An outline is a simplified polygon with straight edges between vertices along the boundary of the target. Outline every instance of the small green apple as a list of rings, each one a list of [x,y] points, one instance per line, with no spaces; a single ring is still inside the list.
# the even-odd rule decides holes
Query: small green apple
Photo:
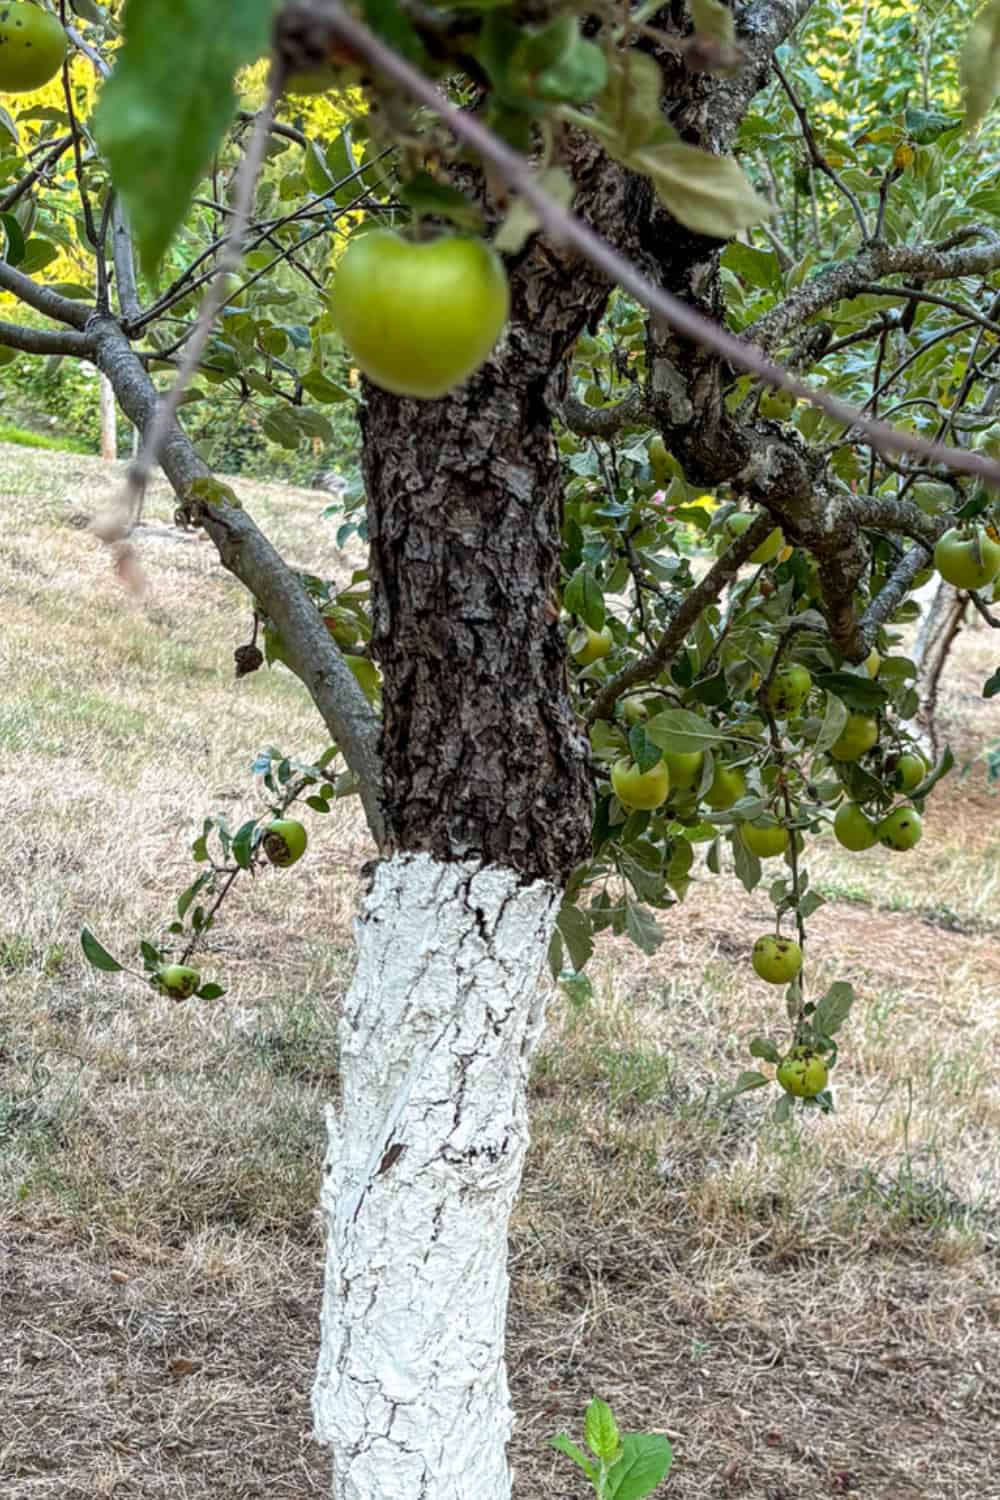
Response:
[[[740,836],[746,848],[760,859],[764,859],[780,855],[787,849],[789,842],[789,831],[779,824],[760,821],[743,823],[740,828]]]
[[[612,649],[613,641],[610,630],[606,627],[600,631],[594,631],[587,624],[572,633],[570,640],[570,649],[575,661],[582,666],[588,666],[608,655]]]
[[[670,777],[668,767],[662,759],[647,771],[641,772],[636,764],[627,756],[614,763],[611,775],[612,786],[621,804],[631,810],[653,810],[665,802],[670,790]]]
[[[850,713],[838,738],[830,748],[830,754],[834,759],[847,762],[858,760],[874,746],[878,739],[878,724],[875,718],[857,713]]]
[[[200,986],[200,974],[194,969],[185,965],[173,964],[163,966],[157,970],[155,978],[156,984],[163,993],[178,1001],[187,1000]]]
[[[755,942],[752,955],[752,965],[759,977],[772,984],[788,984],[795,978],[802,966],[802,954],[800,946],[796,941],[769,934],[761,937]]]
[[[271,864],[281,868],[286,868],[297,862],[304,852],[308,843],[306,830],[300,822],[292,819],[277,819],[268,824],[264,830],[261,842],[266,856]]]
[[[796,1097],[813,1098],[824,1090],[828,1081],[828,1069],[821,1055],[804,1046],[799,1046],[792,1049],[780,1063],[776,1075],[777,1081],[786,1092]]]
[[[742,770],[717,763],[712,782],[704,798],[710,808],[717,811],[725,810],[733,806],[746,792],[746,783]]]
[[[910,850],[919,842],[922,835],[922,820],[916,810],[909,806],[903,806],[896,809],[877,825],[878,840],[886,847],[903,852]]]
[[[675,752],[665,751],[663,757],[669,771],[672,790],[683,791],[692,789],[700,782],[705,755],[701,751],[687,752]]]
[[[793,716],[799,712],[807,700],[812,687],[812,676],[804,666],[794,664],[777,672],[770,685],[767,696],[769,706],[776,717],[786,719]]]
[[[927,777],[928,772],[927,764],[919,754],[911,752],[904,752],[897,758],[893,767],[893,786],[907,794],[912,791]]]
[[[874,846],[878,841],[878,834],[875,826],[866,816],[858,804],[848,801],[841,806],[835,817],[833,826],[835,837],[842,847],[853,852],[861,852]]]

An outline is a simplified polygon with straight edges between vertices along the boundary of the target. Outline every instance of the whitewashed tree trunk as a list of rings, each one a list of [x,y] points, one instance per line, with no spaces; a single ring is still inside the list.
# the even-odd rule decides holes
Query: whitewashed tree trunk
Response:
[[[511,870],[474,861],[447,863],[419,854],[395,856],[379,866],[358,927],[358,963],[340,1024],[342,1100],[329,1114],[329,1143],[322,1194],[328,1241],[320,1358],[313,1396],[316,1435],[333,1449],[335,1500],[505,1500],[511,1491],[505,1448],[512,1423],[503,1353],[508,1290],[507,1232],[528,1142],[526,1091],[530,1060],[544,1022],[543,970],[559,901],[559,890],[547,880],[526,881]]]

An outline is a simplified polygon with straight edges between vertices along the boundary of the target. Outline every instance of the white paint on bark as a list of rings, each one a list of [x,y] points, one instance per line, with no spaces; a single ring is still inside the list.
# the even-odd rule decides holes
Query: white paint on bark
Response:
[[[321,1198],[328,1235],[321,1354],[312,1398],[317,1436],[333,1449],[335,1500],[505,1500],[511,1492],[506,1450],[511,1418],[503,1350],[508,1291],[507,1232],[528,1142],[526,1088],[531,1056],[545,1022],[543,971],[560,893],[546,881],[525,885],[509,870],[472,861],[444,865],[427,855],[402,855],[380,864],[358,928],[358,963],[340,1024],[342,1101],[328,1112],[329,1143]]]

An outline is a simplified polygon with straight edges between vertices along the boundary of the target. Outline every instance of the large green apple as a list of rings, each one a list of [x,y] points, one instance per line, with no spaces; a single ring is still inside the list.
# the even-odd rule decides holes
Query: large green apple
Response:
[[[812,686],[811,674],[804,666],[793,664],[777,672],[768,689],[768,704],[776,718],[789,718],[797,714],[808,699]]]
[[[734,805],[746,792],[745,778],[741,770],[717,763],[711,785],[703,798],[713,810],[724,810]]]
[[[676,791],[691,790],[700,782],[704,760],[703,751],[683,752],[675,752],[665,751],[663,758],[669,770],[672,789]]]
[[[0,7],[0,92],[29,92],[38,89],[55,77],[62,65],[68,49],[68,35],[54,16],[31,3],[2,3]]]
[[[333,318],[356,363],[374,383],[395,394],[430,399],[443,396],[474,373],[489,356],[509,315],[509,290],[503,266],[495,251],[481,240],[449,235],[422,243],[409,242],[389,229],[375,229],[353,238],[336,270],[330,304]]]
[[[918,812],[912,806],[902,806],[897,808],[877,825],[878,840],[886,847],[899,851],[907,851],[915,847],[922,835],[922,821]]]
[[[600,631],[594,631],[586,624],[572,632],[569,641],[570,649],[575,661],[582,666],[588,666],[608,655],[613,648],[613,640],[610,630],[606,627]]]
[[[740,836],[746,848],[760,859],[771,858],[783,853],[787,849],[789,842],[789,831],[780,824],[756,821],[744,823],[740,827]]]

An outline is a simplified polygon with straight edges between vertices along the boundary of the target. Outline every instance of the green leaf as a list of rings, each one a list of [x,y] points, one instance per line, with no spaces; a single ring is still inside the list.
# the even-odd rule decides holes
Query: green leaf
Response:
[[[625,902],[625,929],[629,937],[641,951],[649,955],[655,952],[664,940],[664,936],[653,914],[646,908],[626,897]]]
[[[959,125],[960,121],[954,117],[934,110],[926,110],[911,106],[907,106],[904,112],[904,123],[906,131],[912,140],[918,144],[925,145],[930,144],[945,132]]]
[[[81,943],[85,957],[92,966],[104,972],[123,972],[123,966],[107,952],[94,936],[88,928],[82,928],[81,933]]]
[[[645,727],[648,738],[661,749],[673,753],[688,753],[712,748],[720,743],[723,738],[708,721],[699,715],[684,709],[670,709],[656,715]]]
[[[592,923],[587,913],[579,907],[565,902],[560,909],[557,919],[557,927],[565,944],[575,971],[582,971],[592,955],[593,949]]]
[[[783,1091],[776,1103],[772,1113],[772,1117],[775,1122],[782,1123],[790,1119],[793,1107],[792,1102],[792,1097]]]
[[[607,1475],[605,1493],[608,1500],[640,1500],[654,1490],[669,1473],[673,1457],[671,1445],[663,1434],[625,1434],[620,1456]]]
[[[592,41],[577,37],[571,50],[555,64],[541,72],[535,82],[535,91],[539,97],[551,102],[586,103],[596,97],[606,86],[608,79],[608,68],[604,50]]]
[[[835,693],[827,691],[825,712],[814,747],[817,752],[826,751],[838,739],[849,717],[848,707]]]
[[[19,267],[25,274],[35,275],[59,257],[60,249],[49,241],[38,238],[31,238],[25,243],[24,254]]]
[[[601,134],[622,157],[627,157],[643,146],[660,130],[662,123],[659,105],[663,87],[663,76],[659,64],[648,54],[630,49],[612,54],[608,83],[599,102],[598,117],[602,126]]]
[[[940,762],[914,790],[910,795],[912,799],[922,799],[927,795],[936,783],[952,769],[955,763],[953,754],[950,747],[946,747]]]
[[[232,843],[232,855],[240,869],[248,869],[251,863],[254,837],[259,820],[255,819],[243,824],[237,832]]]
[[[987,699],[994,697],[1000,692],[1000,668],[998,668],[990,678],[985,682],[982,693],[982,696]]]
[[[732,1097],[738,1094],[756,1089],[766,1085],[771,1081],[766,1076],[755,1070],[747,1070],[740,1073],[732,1089],[728,1091],[726,1097]]]
[[[25,239],[20,224],[13,213],[2,213],[0,217],[0,221],[3,225],[6,237],[6,244],[4,259],[8,264],[14,267],[19,266],[24,259],[25,251]]]
[[[631,755],[640,772],[644,773],[650,770],[662,760],[662,753],[659,747],[647,735],[644,727],[641,723],[633,726],[628,737]]]
[[[605,606],[603,593],[599,583],[590,568],[585,565],[577,569],[566,585],[563,602],[567,610],[583,619],[591,629],[598,631],[603,628],[605,620]]]
[[[237,102],[232,79],[239,68],[266,53],[274,8],[271,0],[128,0],[124,13],[125,39],[92,120],[99,143],[108,160],[113,180],[126,205],[143,268],[155,272],[188,207],[196,187],[233,116]]]
[[[539,226],[540,221],[534,209],[524,197],[518,196],[513,200],[506,218],[494,238],[494,245],[498,252],[507,255],[516,255]],[[572,202],[575,190],[572,179],[562,168],[550,167],[537,174],[538,185],[551,197],[567,209]]]
[[[212,981],[200,987],[196,992],[197,997],[202,999],[209,1000],[215,999],[223,996],[226,992],[225,988]]]
[[[852,986],[845,982],[834,982],[819,1002],[812,1017],[812,1023],[817,1032],[824,1037],[833,1037],[850,1012],[856,997]]]
[[[568,1435],[561,1433],[549,1439],[550,1446],[567,1456],[578,1465],[593,1483],[597,1477],[597,1468],[589,1461],[578,1447],[569,1439]]]
[[[617,1455],[620,1444],[620,1437],[618,1428],[609,1405],[599,1398],[594,1398],[587,1407],[585,1418],[585,1441],[595,1456],[609,1462]]]
[[[107,19],[106,13],[92,0],[70,0],[70,4],[74,14],[89,22],[100,25],[104,24]]]
[[[655,147],[647,147],[631,155],[627,165],[650,178],[658,196],[677,221],[693,232],[721,239],[730,239],[741,231],[770,217],[772,208],[753,188],[734,158],[715,155],[683,142],[669,142]]]
[[[418,216],[443,218],[472,233],[478,233],[482,227],[482,214],[480,208],[463,193],[446,182],[441,182],[426,172],[419,172],[400,187],[399,196]]]
[[[889,695],[885,689],[866,675],[858,675],[844,671],[817,674],[816,685],[839,698],[853,711],[870,714],[882,708],[888,701]]]
[[[183,920],[194,899],[211,878],[211,872],[207,871],[199,875],[193,884],[178,898],[177,905],[178,917]]]
[[[302,387],[313,398],[323,404],[333,404],[353,400],[352,392],[346,387],[330,380],[318,370],[313,369],[306,372],[301,378]]]
[[[564,967],[564,953],[562,939],[557,926],[551,937],[547,955],[549,967],[553,979],[558,979]]]
[[[748,849],[741,837],[736,834],[733,839],[734,866],[737,877],[748,893],[753,891],[759,883],[762,876],[762,867],[760,859]]]
[[[775,1043],[769,1038],[755,1037],[751,1043],[749,1049],[750,1055],[766,1060],[776,1065],[781,1061],[781,1055]]]
[[[968,32],[960,60],[960,77],[965,99],[965,124],[968,130],[976,129],[985,117],[1000,87],[1000,0],[990,0],[976,15]]]

